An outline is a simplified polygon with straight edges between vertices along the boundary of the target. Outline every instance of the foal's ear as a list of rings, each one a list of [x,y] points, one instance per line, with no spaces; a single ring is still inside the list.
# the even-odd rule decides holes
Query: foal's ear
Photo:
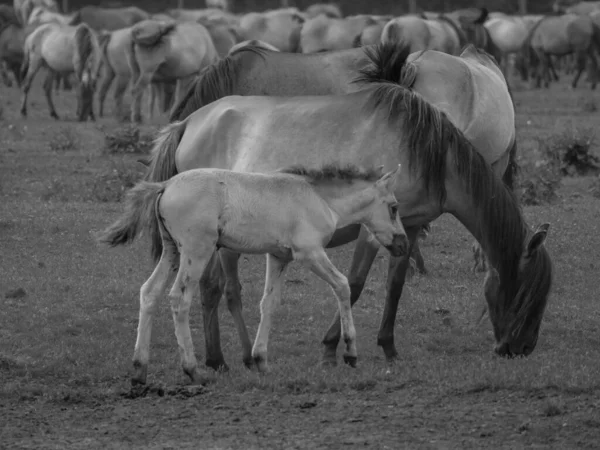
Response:
[[[544,223],[538,227],[529,241],[527,245],[527,256],[530,256],[536,251],[544,244],[550,224],[548,223]]]

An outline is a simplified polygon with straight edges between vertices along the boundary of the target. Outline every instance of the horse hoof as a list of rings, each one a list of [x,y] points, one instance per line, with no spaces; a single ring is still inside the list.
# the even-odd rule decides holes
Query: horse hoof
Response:
[[[345,355],[343,356],[344,362],[344,363],[348,365],[353,368],[356,368],[357,364],[357,356]]]
[[[222,359],[218,360],[214,360],[208,359],[205,361],[205,365],[215,371],[222,372],[228,372],[229,368],[225,361]]]
[[[269,370],[266,358],[265,358],[261,355],[256,355],[258,356],[254,356],[253,360],[256,367],[259,372],[264,373],[268,372]]]
[[[51,113],[50,116],[56,120],[60,120],[59,116],[55,113]]]
[[[190,377],[190,385],[197,385],[204,386],[208,384],[212,383],[216,381],[216,375],[203,371],[198,370],[200,369],[195,369],[193,373]]]

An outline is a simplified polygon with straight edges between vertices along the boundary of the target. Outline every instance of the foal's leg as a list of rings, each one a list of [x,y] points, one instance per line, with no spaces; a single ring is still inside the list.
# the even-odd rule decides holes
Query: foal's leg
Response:
[[[379,249],[380,245],[364,227],[361,227],[359,235],[354,253],[349,275],[349,283],[351,291],[350,300],[351,306],[357,302],[364,287],[365,282],[370,269]],[[337,365],[336,351],[341,335],[341,321],[339,311],[337,311],[331,324],[323,339],[324,350],[322,360],[322,365]]]
[[[123,99],[130,80],[126,77],[122,76],[117,76],[116,79],[115,89],[114,90],[113,95],[115,103],[115,110],[118,121],[124,120],[125,116],[123,109]]]
[[[155,311],[158,298],[163,295],[172,269],[176,265],[177,251],[173,242],[168,242],[163,239],[163,251],[159,262],[151,276],[142,286],[140,292],[140,305],[138,329],[133,359],[134,374],[131,380],[132,385],[144,384],[146,383],[152,322],[152,317]]]
[[[104,103],[109,89],[116,76],[115,72],[112,69],[108,64],[103,64],[103,76],[101,80],[98,93],[99,111],[99,116],[102,117],[104,116]]]
[[[405,280],[406,271],[409,264],[409,257],[421,227],[411,227],[405,229],[409,242],[409,250],[405,256],[397,258],[390,255],[387,284],[387,292],[384,310],[377,341],[378,345],[382,347],[387,360],[392,361],[398,357],[398,354],[394,344],[394,328],[398,305]]]
[[[572,87],[574,90],[577,86],[580,77],[583,71],[585,70],[587,58],[587,54],[583,52],[578,52],[576,55],[576,61],[577,65],[576,74],[572,82]]]
[[[222,248],[219,252],[221,263],[225,276],[225,297],[227,301],[227,307],[233,318],[235,323],[242,346],[243,364],[249,368],[253,365],[252,350],[252,346],[243,317],[242,311],[241,284],[239,280],[239,274],[238,265],[240,254]]]
[[[224,359],[221,348],[218,312],[218,308],[220,299],[224,290],[225,278],[222,268],[219,254],[215,250],[200,281],[200,290],[202,303],[205,341],[206,358],[205,365],[215,370],[222,370],[227,371],[228,367]]]
[[[346,345],[346,349],[343,356],[345,362],[352,367],[356,367],[357,360],[356,335],[351,308],[350,287],[347,279],[331,262],[327,256],[324,249],[322,248],[307,255],[306,259],[311,265],[311,270],[317,275],[330,284],[338,300],[338,308],[341,321],[342,336]]]
[[[52,88],[55,80],[58,75],[51,70],[48,70],[43,86],[43,87],[51,117],[55,119],[59,120],[59,116],[57,114],[53,103],[52,94]],[[78,109],[80,102],[78,99]]]
[[[261,317],[254,344],[252,351],[252,357],[259,371],[264,372],[268,370],[267,357],[268,340],[272,322],[272,316],[276,308],[280,304],[281,294],[281,288],[283,275],[289,261],[283,261],[269,254],[267,256],[266,273],[264,291],[260,306]]]
[[[189,313],[195,289],[199,282],[213,252],[213,247],[205,244],[202,248],[194,249],[194,254],[182,252],[180,258],[177,276],[169,295],[177,340],[179,347],[183,371],[191,380],[193,384],[204,384],[211,379],[202,371],[198,367],[189,326]]]

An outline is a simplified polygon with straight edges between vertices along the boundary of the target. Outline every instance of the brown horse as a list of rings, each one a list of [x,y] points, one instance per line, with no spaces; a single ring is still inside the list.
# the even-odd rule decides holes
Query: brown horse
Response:
[[[505,81],[497,65],[472,51],[467,51],[459,58],[433,51],[411,55],[409,64],[403,67],[403,82],[446,113],[474,144],[484,158],[505,181],[511,186],[515,168],[514,160],[516,149],[513,108]],[[199,108],[230,95],[263,95],[284,96],[337,94],[356,91],[366,86],[352,83],[362,69],[370,66],[371,60],[364,51],[373,51],[376,47],[303,55],[276,53],[249,48],[237,52],[209,68],[193,85],[171,115],[171,120],[183,120]],[[353,301],[357,300],[366,279],[366,274],[375,256],[373,252],[357,248],[351,274],[353,281]],[[215,367],[224,363],[218,342],[218,326],[213,324],[214,312],[210,307],[205,313],[207,324],[207,363]],[[329,350],[337,345],[335,329],[333,324],[326,341]],[[380,60],[379,73],[396,81],[395,75],[388,72],[389,65]],[[468,86],[454,73],[474,73],[466,78],[474,81]],[[418,263],[419,254],[416,244],[412,251]],[[501,127],[496,117],[508,120]],[[490,94],[492,85],[496,92],[495,96]],[[478,101],[477,98],[487,98],[485,102]],[[400,292],[390,292],[391,298]],[[482,91],[487,91],[489,95],[482,96]],[[420,268],[424,269],[421,257]],[[502,97],[508,100],[499,102]]]
[[[572,88],[576,87],[579,79],[588,62],[591,64],[592,83],[590,88],[595,89],[597,82],[598,63],[595,55],[600,49],[600,30],[589,16],[573,14],[547,16],[538,21],[531,30],[523,48],[523,63],[529,65],[533,72],[538,89],[544,79],[545,88],[549,86],[552,70],[554,74],[554,79],[558,79],[552,64],[551,56],[559,57],[574,54],[577,62],[577,71],[572,82]],[[524,78],[527,78],[527,73],[523,71]]]
[[[178,173],[197,167],[228,167],[236,171],[266,171],[296,163],[315,168],[334,160],[339,164],[355,164],[367,167],[380,163],[389,168],[401,164],[409,176],[395,190],[400,215],[412,246],[421,227],[445,212],[453,214],[480,242],[491,263],[484,289],[496,341],[495,352],[502,356],[529,355],[535,348],[552,281],[551,260],[543,244],[548,230],[547,223],[532,232],[526,223],[514,195],[493,171],[491,167],[446,115],[410,89],[381,77],[397,80],[414,77],[416,67],[407,65],[408,49],[384,46],[368,52],[373,65],[363,72],[364,89],[347,95],[282,98],[229,96],[200,109],[183,121],[169,125],[155,146],[147,181],[163,181]],[[218,329],[216,307],[224,289],[244,346],[244,362],[252,364],[251,348],[241,313],[240,285],[237,275],[237,254],[220,251],[222,266],[214,255],[212,265],[201,277],[205,330]],[[395,317],[408,263],[407,255],[390,259],[387,299],[378,340],[389,360],[398,356],[393,340]],[[470,47],[461,68],[478,67],[480,81],[489,76],[486,92],[494,101],[493,106],[504,105],[513,108],[506,85],[494,87],[496,77],[484,67],[491,62],[490,58]],[[484,125],[496,131],[492,134],[506,143],[507,131],[514,127],[514,114],[502,115],[497,111],[485,111]],[[354,261],[350,276],[353,297],[363,288],[356,275],[366,278],[365,267],[358,268],[356,264],[370,266],[372,250],[362,250]],[[334,363],[339,334],[339,316],[333,326],[336,339],[326,336],[324,362]],[[335,233],[329,246],[339,245],[356,238],[356,230],[345,229]],[[377,252],[377,245],[364,233],[358,242]],[[155,249],[160,246],[158,224],[153,221]],[[439,53],[446,59],[437,69],[449,68],[452,56]],[[222,354],[210,356],[219,356],[219,361],[207,361],[212,366],[224,364]],[[123,244],[136,238],[134,232],[116,244]],[[466,72],[454,72],[463,84]],[[312,146],[305,146],[308,133]]]

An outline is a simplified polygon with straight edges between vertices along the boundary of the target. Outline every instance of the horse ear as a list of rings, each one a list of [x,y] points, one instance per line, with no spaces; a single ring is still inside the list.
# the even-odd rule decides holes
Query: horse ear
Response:
[[[474,21],[475,24],[484,24],[488,17],[489,13],[488,9],[484,7],[480,8],[481,13],[479,17],[479,18]]]
[[[527,256],[530,256],[536,251],[544,244],[549,228],[549,223],[544,223],[538,227],[529,241],[527,245]]]

